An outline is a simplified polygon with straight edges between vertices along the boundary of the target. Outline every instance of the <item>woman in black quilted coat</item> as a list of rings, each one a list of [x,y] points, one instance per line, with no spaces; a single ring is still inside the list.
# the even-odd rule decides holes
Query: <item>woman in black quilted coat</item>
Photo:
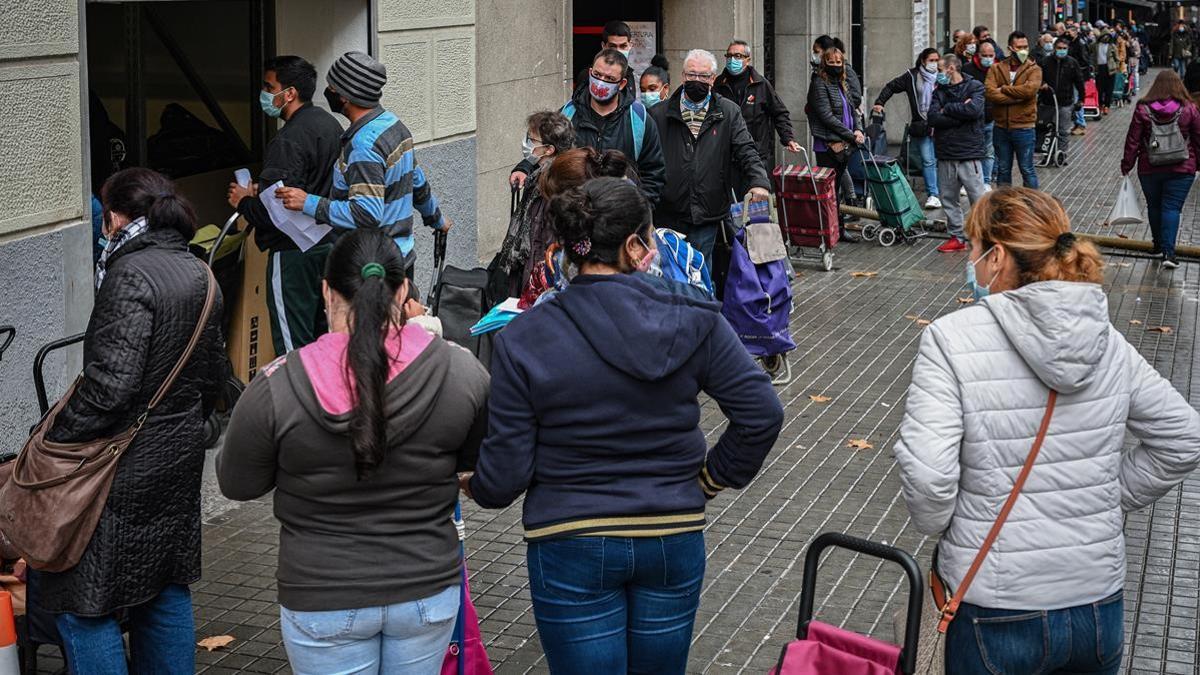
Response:
[[[121,634],[114,611],[128,610],[133,672],[163,674],[194,673],[194,626],[188,585],[200,578],[200,492],[204,453],[202,425],[216,398],[225,370],[219,295],[201,339],[186,367],[121,459],[99,524],[77,567],[63,573],[40,573],[40,606],[58,615],[57,622],[73,674],[127,672]],[[97,265],[97,290],[83,348],[84,377],[48,435],[55,442],[81,442],[117,433],[133,424],[182,354],[200,316],[209,279],[203,263],[188,252],[188,242],[195,231],[195,214],[166,177],[145,168],[119,171],[107,180],[101,192],[108,243]]]

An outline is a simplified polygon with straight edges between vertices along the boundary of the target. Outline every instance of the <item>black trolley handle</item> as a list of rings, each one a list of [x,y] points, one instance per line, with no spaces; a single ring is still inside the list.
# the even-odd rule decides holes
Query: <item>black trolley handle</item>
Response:
[[[909,581],[909,593],[904,642],[901,655],[901,671],[907,675],[915,672],[925,585],[919,565],[909,553],[895,547],[837,532],[828,532],[820,535],[811,543],[805,556],[805,562],[796,638],[803,639],[807,633],[807,627],[812,618],[817,574],[821,554],[829,547],[844,548],[861,554],[893,562],[902,567]]]
[[[0,326],[0,360],[2,360],[3,353],[7,350],[15,338],[16,332],[15,327],[8,325]]]
[[[437,229],[434,233],[433,246],[433,270],[429,287],[426,298],[426,305],[432,315],[437,316],[437,308],[434,302],[445,264],[448,238],[447,232]]]
[[[55,340],[46,344],[38,350],[35,356],[33,367],[33,374],[36,394],[41,414],[44,416],[49,410],[49,402],[47,397],[45,380],[43,371],[44,363],[50,353],[83,341],[86,333],[80,333]]]

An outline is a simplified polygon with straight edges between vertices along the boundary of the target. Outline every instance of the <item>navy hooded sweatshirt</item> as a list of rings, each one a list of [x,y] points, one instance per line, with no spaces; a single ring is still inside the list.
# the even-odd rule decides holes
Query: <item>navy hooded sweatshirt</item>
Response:
[[[703,529],[705,502],[726,487],[743,488],[757,473],[782,428],[783,408],[768,378],[749,355],[715,304],[661,291],[630,275],[577,276],[565,291],[518,317],[497,336],[492,362],[489,427],[470,486],[475,502],[486,508],[504,508],[526,492],[523,515],[526,540],[533,541],[569,536],[661,536]],[[699,392],[712,396],[730,422],[711,451],[700,427]]]

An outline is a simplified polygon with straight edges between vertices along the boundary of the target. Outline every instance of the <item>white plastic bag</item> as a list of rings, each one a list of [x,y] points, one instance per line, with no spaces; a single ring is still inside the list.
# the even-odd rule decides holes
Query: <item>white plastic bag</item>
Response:
[[[1126,175],[1123,179],[1113,208],[1107,221],[1110,226],[1142,223],[1144,219],[1141,214],[1140,204],[1132,176]]]

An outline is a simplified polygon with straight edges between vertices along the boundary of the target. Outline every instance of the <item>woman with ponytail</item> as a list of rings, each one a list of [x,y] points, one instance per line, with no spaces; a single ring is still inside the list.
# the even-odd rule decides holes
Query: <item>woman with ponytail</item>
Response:
[[[1122,526],[1125,514],[1148,506],[1183,480],[1200,462],[1200,416],[1110,323],[1100,255],[1094,245],[1073,235],[1063,205],[1043,191],[1010,187],[989,191],[973,208],[964,227],[972,245],[965,276],[977,302],[933,322],[923,330],[895,455],[900,468],[903,493],[917,531],[939,538],[933,568],[950,594],[966,589],[946,635],[946,672],[967,675],[994,673],[1117,673],[1122,660],[1125,553]],[[1013,489],[1018,497],[972,580],[976,559]],[[1029,456],[1034,458],[1023,486],[1015,487]],[[1125,451],[1126,431],[1139,442]],[[1043,442],[1035,441],[1048,419]]]
[[[406,321],[403,307],[410,296],[402,257],[391,239],[378,230],[358,229],[343,236],[328,256],[323,291],[331,332],[264,367],[237,402],[216,467],[222,493],[234,500],[253,500],[274,490],[275,514],[282,524],[277,576],[283,638],[293,672],[299,675],[339,672],[438,674],[460,606],[461,561],[453,514],[457,493],[457,472],[472,469],[484,431],[488,376],[475,357]]]
[[[567,190],[550,201],[550,213],[560,244],[579,275],[562,291],[516,318],[498,337],[495,344],[489,430],[475,474],[463,486],[481,507],[503,509],[525,493],[523,514],[533,609],[551,673],[593,672],[683,674],[704,573],[705,503],[725,487],[742,488],[754,477],[782,427],[782,407],[765,373],[755,364],[715,305],[653,287],[636,274],[650,265],[656,252],[649,205],[634,183],[606,176]],[[710,451],[700,425],[699,392],[711,396],[729,418],[729,426]]]
[[[220,292],[189,360],[160,403],[147,416],[134,441],[120,457],[100,520],[77,566],[65,572],[36,574],[39,607],[54,613],[72,674],[126,672],[125,648],[115,612],[126,610],[133,671],[171,675],[194,672],[194,627],[189,585],[200,578],[200,490],[204,461],[203,424],[216,402],[227,364],[221,332]],[[187,251],[196,226],[193,210],[167,177],[146,168],[133,168],[110,175],[101,189],[105,246],[97,263],[95,301],[83,343],[83,373],[47,437],[57,443],[90,442],[132,427],[180,359],[202,315],[210,279],[203,263]]]

